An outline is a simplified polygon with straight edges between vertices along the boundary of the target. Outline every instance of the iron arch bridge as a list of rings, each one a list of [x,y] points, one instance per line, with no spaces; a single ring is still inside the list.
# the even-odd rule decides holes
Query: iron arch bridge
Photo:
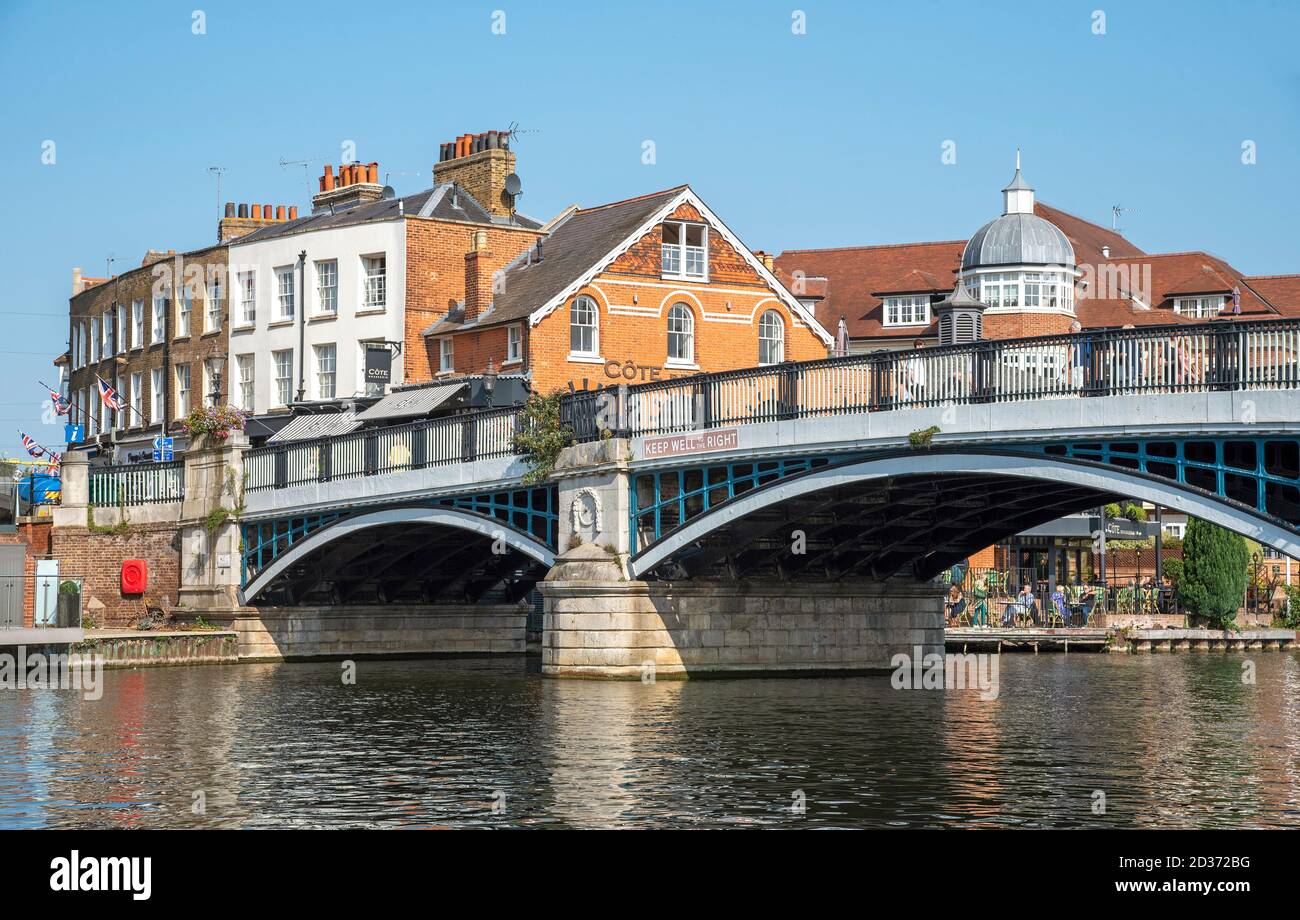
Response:
[[[335,604],[376,602],[467,603],[520,600],[553,565],[556,531],[555,488],[546,486],[443,498],[427,502],[355,508],[243,523],[242,602],[288,606],[316,602]]]
[[[990,543],[1061,517],[1124,498],[1143,499],[1214,522],[1289,555],[1300,556],[1300,438],[1133,439],[1018,445],[1012,450],[976,446],[922,451],[898,450],[702,465],[644,472],[633,480],[630,520],[634,551],[630,564],[633,577],[677,579],[711,574],[833,578],[859,574],[877,578],[906,574],[928,579]]]

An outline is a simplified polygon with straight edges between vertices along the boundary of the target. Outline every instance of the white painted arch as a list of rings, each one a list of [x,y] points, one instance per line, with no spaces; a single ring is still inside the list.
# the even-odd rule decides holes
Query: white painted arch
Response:
[[[406,507],[380,510],[344,519],[321,529],[278,558],[262,571],[240,591],[241,602],[246,603],[259,594],[283,571],[305,556],[331,543],[359,535],[369,528],[398,524],[442,526],[478,534],[490,540],[502,539],[507,545],[548,567],[554,565],[554,552],[543,544],[494,519],[450,507]]]
[[[954,474],[991,474],[1081,486],[1163,505],[1224,527],[1292,557],[1300,557],[1300,535],[1213,498],[1184,488],[1180,485],[1110,467],[1103,467],[1052,457],[973,452],[947,453],[916,453],[827,467],[755,490],[698,517],[631,559],[632,576],[638,579],[678,551],[724,525],[763,508],[824,489],[891,477]]]

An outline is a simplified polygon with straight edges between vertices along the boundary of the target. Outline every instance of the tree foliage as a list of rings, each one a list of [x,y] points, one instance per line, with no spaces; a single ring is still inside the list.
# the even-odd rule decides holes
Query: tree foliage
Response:
[[[1183,544],[1184,556],[1183,574],[1178,583],[1178,597],[1182,606],[1190,612],[1224,628],[1233,622],[1242,603],[1248,578],[1248,556],[1245,541],[1239,536],[1219,526],[1197,519],[1189,519]]]
[[[562,391],[558,390],[548,395],[530,394],[522,412],[520,429],[515,436],[515,446],[524,456],[529,466],[525,479],[527,484],[538,484],[546,481],[554,470],[559,453],[573,442],[573,431],[563,423],[561,413]]]

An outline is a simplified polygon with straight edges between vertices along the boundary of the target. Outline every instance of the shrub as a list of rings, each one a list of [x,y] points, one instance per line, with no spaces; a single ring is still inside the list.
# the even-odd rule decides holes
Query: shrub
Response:
[[[1246,544],[1241,537],[1219,526],[1197,519],[1190,519],[1184,541],[1183,571],[1178,584],[1179,602],[1190,612],[1224,629],[1233,622],[1242,603],[1248,578],[1248,558]]]
[[[239,409],[229,406],[220,407],[204,406],[194,409],[180,424],[181,429],[192,438],[208,434],[222,441],[228,438],[232,431],[243,430],[248,416]]]

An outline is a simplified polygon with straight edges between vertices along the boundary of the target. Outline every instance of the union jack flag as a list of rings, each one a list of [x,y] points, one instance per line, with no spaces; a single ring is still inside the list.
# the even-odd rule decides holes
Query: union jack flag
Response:
[[[97,376],[98,389],[101,400],[104,406],[115,411],[121,411],[126,408],[126,401],[114,388],[101,378]]]
[[[28,435],[20,431],[21,442],[31,457],[38,459],[45,455],[45,450],[41,447]]]
[[[50,390],[50,395],[55,413],[60,416],[68,414],[71,408],[70,403],[66,398],[54,390]]]
[[[51,476],[55,476],[59,475],[61,460],[61,453],[50,451],[50,460],[47,472]]]

